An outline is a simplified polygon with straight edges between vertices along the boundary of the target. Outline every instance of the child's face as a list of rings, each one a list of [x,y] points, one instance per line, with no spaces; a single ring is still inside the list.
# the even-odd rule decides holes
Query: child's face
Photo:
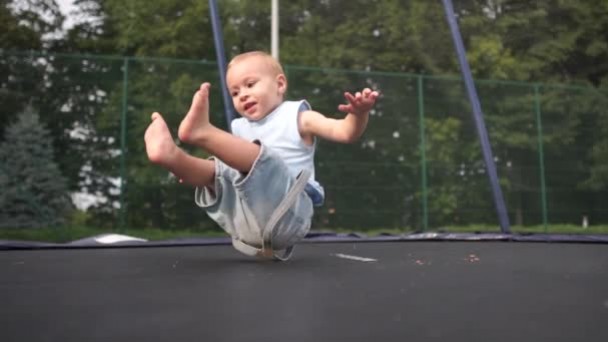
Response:
[[[255,56],[246,59],[235,64],[230,67],[227,73],[227,85],[233,101],[234,106],[238,113],[250,120],[256,121],[262,119],[274,110],[277,106],[281,104],[286,88],[286,80],[284,74],[277,74],[263,57]]]

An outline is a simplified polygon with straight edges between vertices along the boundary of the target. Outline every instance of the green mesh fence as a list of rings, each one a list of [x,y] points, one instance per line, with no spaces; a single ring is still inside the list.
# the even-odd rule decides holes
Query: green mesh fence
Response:
[[[52,55],[3,51],[0,55],[2,132],[29,103],[39,110],[42,120],[54,137],[55,159],[70,182],[75,204],[85,213],[88,224],[103,227],[214,230],[218,229],[193,202],[193,191],[179,184],[173,176],[148,162],[143,137],[153,111],[162,112],[174,135],[196,89],[203,80],[212,82],[211,106],[212,122],[226,128],[217,67],[211,62],[104,56]],[[371,116],[368,130],[360,141],[349,145],[321,142],[317,154],[317,177],[327,190],[326,204],[317,210],[313,228],[359,231],[371,229],[430,230],[453,226],[483,225],[498,232],[498,222],[475,128],[465,90],[461,79],[392,73],[359,72],[286,66],[290,99],[306,98],[316,110],[338,119],[337,105],[343,102],[343,92],[369,87],[379,89],[383,94]],[[554,224],[581,225],[584,219],[591,225],[608,224],[608,109],[606,97],[589,88],[492,81],[477,81],[477,87],[511,223],[518,226],[544,226],[549,232]],[[208,155],[188,146],[181,147],[202,158]]]

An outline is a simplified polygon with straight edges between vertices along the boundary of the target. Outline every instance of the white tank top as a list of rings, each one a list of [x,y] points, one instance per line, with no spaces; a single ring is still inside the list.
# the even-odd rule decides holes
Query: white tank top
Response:
[[[315,179],[314,155],[317,142],[315,137],[312,145],[306,144],[299,133],[298,124],[299,113],[311,108],[306,100],[299,101],[285,101],[272,112],[262,119],[257,121],[252,121],[242,117],[232,121],[231,125],[232,133],[249,141],[258,140],[278,154],[284,161],[295,178],[302,170],[307,169],[312,172],[306,190],[315,205],[321,205],[324,199],[324,189]]]

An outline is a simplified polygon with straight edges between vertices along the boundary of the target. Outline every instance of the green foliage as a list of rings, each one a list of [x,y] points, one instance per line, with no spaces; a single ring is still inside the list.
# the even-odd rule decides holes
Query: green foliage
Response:
[[[2,0],[0,4],[0,48],[5,49],[41,49],[44,45],[43,40],[53,40],[47,36],[58,32],[65,18],[60,12],[56,1],[52,0],[22,0],[18,1]]]
[[[55,162],[65,175],[69,192],[82,192],[97,199],[78,222],[108,227],[118,227],[120,211],[125,209],[128,227],[215,229],[214,225],[192,202],[192,192],[181,187],[170,173],[149,164],[144,152],[143,135],[153,111],[161,111],[174,133],[190,102],[193,90],[204,80],[212,83],[211,109],[215,125],[225,127],[213,41],[207,1],[131,0],[75,0],[80,15],[88,18],[60,35],[62,19],[53,0],[4,1],[0,10],[0,103],[3,109],[0,129],[9,123],[30,103],[43,114],[40,119],[53,137],[55,150],[63,153]],[[315,227],[348,227],[365,229],[376,226],[420,228],[422,218],[421,145],[426,149],[430,222],[435,227],[448,223],[495,222],[495,215],[468,99],[460,79],[435,76],[460,73],[441,2],[421,0],[297,0],[280,2],[280,57],[288,74],[290,99],[308,98],[314,109],[333,117],[342,117],[335,108],[343,99],[342,93],[368,86],[383,92],[366,133],[358,143],[349,146],[321,143],[317,153],[317,176],[327,188],[327,204],[315,216]],[[597,92],[584,88],[541,86],[510,82],[476,82],[500,178],[513,222],[521,224],[540,223],[540,153],[543,149],[550,218],[562,222],[577,222],[583,213],[608,221],[604,203],[608,189],[606,166],[608,162],[608,121],[606,99],[608,80],[608,5],[604,0],[578,1],[462,0],[454,3],[475,79],[487,78],[536,82],[565,82],[597,87]],[[218,0],[228,58],[240,52],[255,49],[270,50],[270,2],[266,0]],[[421,139],[417,96],[423,93],[426,142]],[[51,54],[10,54],[7,50],[42,50]],[[418,77],[404,72],[424,74],[423,89],[417,89]],[[197,156],[206,157],[205,153],[181,146]],[[80,53],[77,58],[52,52]],[[541,109],[537,117],[536,98]],[[132,56],[127,59],[107,55]],[[17,11],[16,4],[27,3]]]
[[[0,50],[41,50],[52,44],[52,40],[48,38],[59,29],[64,20],[54,0],[29,0],[15,1],[1,0],[0,5]],[[4,60],[0,65],[0,74],[2,85],[0,92],[0,99],[3,109],[0,119],[0,141],[6,124],[15,120],[18,113],[25,109],[25,105],[29,99],[23,97],[19,91],[25,87],[29,89],[29,85],[24,85],[23,81],[28,80],[34,84],[40,82],[40,73],[38,68],[18,68],[14,60]],[[48,40],[44,41],[45,36]]]
[[[597,114],[598,125],[594,127],[593,132],[598,137],[589,154],[591,165],[589,177],[583,185],[586,188],[595,191],[605,190],[608,186],[608,111],[605,109],[608,108],[608,97],[603,94],[608,94],[608,82],[604,82],[600,88],[600,92],[594,94],[587,101]]]
[[[32,108],[28,108],[19,115],[18,121],[8,127],[5,133],[5,139],[0,146],[0,212],[0,228],[34,228],[51,226],[61,224],[71,208],[69,195],[67,191],[67,183],[54,160],[54,153],[51,138],[48,131],[39,122],[38,115]]]

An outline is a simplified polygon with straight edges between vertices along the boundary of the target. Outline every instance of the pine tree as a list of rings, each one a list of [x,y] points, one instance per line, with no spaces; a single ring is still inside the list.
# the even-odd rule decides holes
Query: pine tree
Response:
[[[55,162],[51,137],[48,130],[40,123],[38,112],[29,106],[18,115],[17,121],[7,127],[4,136],[4,141],[0,145],[0,228],[33,228],[55,226],[62,223],[65,216],[71,208],[71,204],[66,181]]]

